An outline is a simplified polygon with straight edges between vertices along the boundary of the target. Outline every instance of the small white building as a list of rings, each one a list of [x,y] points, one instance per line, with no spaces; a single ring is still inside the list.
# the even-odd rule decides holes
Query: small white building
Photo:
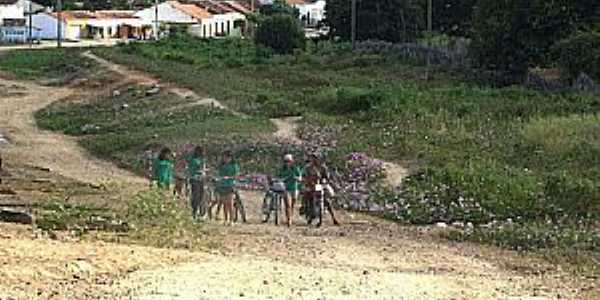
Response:
[[[287,4],[299,10],[299,17],[305,26],[310,27],[315,27],[321,22],[325,19],[325,12],[326,0],[286,0]]]
[[[25,16],[25,12],[23,3],[19,0],[0,0],[0,24],[3,24],[3,19],[23,19]]]
[[[41,13],[32,16],[32,23],[34,27],[39,28],[39,38],[43,40],[53,40],[58,38],[57,34],[58,30],[58,20],[55,14],[47,13]],[[66,34],[66,30],[67,26],[63,19],[61,29],[61,36],[65,39],[67,39]]]
[[[156,6],[138,11],[135,15],[146,22],[155,23],[157,19],[161,30],[166,30],[173,26],[186,26],[188,33],[196,37],[207,38],[223,36],[238,36],[242,34],[242,29],[245,25],[245,16],[244,12],[248,11],[241,5],[233,1],[225,1],[221,2],[213,1],[196,1],[188,3],[183,3],[176,1],[167,1],[158,5],[158,10]]]
[[[64,40],[77,41],[84,39],[108,40],[109,39],[142,39],[150,37],[151,23],[145,23],[139,18],[135,17],[133,11],[124,11],[104,10],[102,11],[65,11],[61,13],[61,36]],[[58,30],[58,13],[41,13],[33,16],[32,21],[33,25],[41,29],[40,37],[43,39],[56,39]]]

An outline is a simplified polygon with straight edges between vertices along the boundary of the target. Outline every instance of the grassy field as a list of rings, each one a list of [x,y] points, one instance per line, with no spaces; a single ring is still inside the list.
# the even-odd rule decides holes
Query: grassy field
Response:
[[[37,50],[25,50],[0,53],[0,70],[12,75],[17,79],[38,80],[55,80],[59,83],[80,72],[93,67],[93,63],[77,55],[83,50],[79,49],[39,49]]]
[[[163,81],[177,83],[204,95],[219,99],[232,108],[252,116],[247,120],[224,112],[200,107],[169,111],[165,108],[179,105],[182,100],[166,93],[150,97],[140,96],[141,87],[127,87],[127,92],[108,101],[53,105],[37,115],[42,127],[82,136],[82,143],[93,152],[135,168],[138,155],[144,150],[166,144],[178,147],[189,141],[202,141],[214,155],[223,147],[234,147],[242,158],[248,171],[270,171],[281,150],[280,146],[255,139],[274,130],[266,118],[293,115],[304,115],[302,131],[317,124],[325,140],[336,140],[337,147],[328,154],[334,166],[342,163],[341,157],[351,152],[365,152],[372,156],[392,161],[414,161],[424,167],[409,179],[401,193],[382,191],[374,194],[374,199],[396,204],[399,210],[392,216],[402,222],[421,224],[462,222],[476,225],[447,235],[453,239],[490,243],[519,250],[558,249],[570,254],[561,257],[599,256],[600,185],[598,115],[600,108],[600,98],[594,95],[574,93],[546,94],[517,87],[498,89],[474,86],[455,73],[391,57],[353,54],[345,44],[321,43],[293,56],[274,56],[246,41],[238,40],[202,41],[181,38],[152,44],[134,44],[94,50],[100,56],[158,75]]]

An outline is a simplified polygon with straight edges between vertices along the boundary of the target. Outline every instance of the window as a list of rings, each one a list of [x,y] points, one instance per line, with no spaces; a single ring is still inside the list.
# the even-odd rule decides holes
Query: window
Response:
[[[203,25],[203,32],[202,36],[205,37],[207,36],[206,32],[207,26],[205,25]]]

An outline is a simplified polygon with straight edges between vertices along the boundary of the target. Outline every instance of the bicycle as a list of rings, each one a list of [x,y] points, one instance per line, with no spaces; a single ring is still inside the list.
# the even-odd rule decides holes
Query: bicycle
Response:
[[[284,182],[280,180],[272,180],[267,190],[263,199],[263,214],[266,216],[262,223],[268,223],[271,215],[271,211],[275,213],[275,217],[274,222],[278,226],[280,222],[282,205],[284,197],[284,193],[286,192],[286,188]]]
[[[316,227],[321,227],[323,217],[323,213],[326,208],[330,213],[333,220],[334,225],[339,225],[339,223],[335,217],[331,203],[328,198],[334,196],[334,192],[333,189],[326,179],[321,179],[315,186],[312,192],[312,198],[309,205],[308,211],[304,212],[308,215],[307,220],[308,225],[311,225],[315,218],[317,221]]]
[[[213,219],[213,215],[212,212],[216,205],[215,220],[220,212],[222,208],[222,203],[219,202],[216,196],[215,188],[217,180],[216,178],[211,178],[210,181],[212,185],[205,185],[205,199],[209,199],[211,200],[204,203],[208,203],[205,209],[209,219]],[[247,217],[244,205],[238,189],[234,189],[234,205],[235,209],[234,222],[237,222],[241,217],[242,223],[247,223]]]

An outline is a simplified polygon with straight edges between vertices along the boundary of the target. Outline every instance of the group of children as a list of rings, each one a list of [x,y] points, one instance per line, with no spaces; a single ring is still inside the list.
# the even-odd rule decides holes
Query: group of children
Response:
[[[186,153],[174,163],[175,158],[173,152],[168,148],[163,148],[153,163],[151,177],[151,184],[155,184],[161,189],[170,189],[172,182],[175,182],[174,194],[184,196],[184,187],[186,183],[190,186],[190,199],[192,211],[192,216],[195,218],[205,213],[200,210],[204,207],[203,204],[205,175],[208,170],[206,164],[204,149],[200,146],[195,146],[192,151]],[[223,206],[224,216],[224,220],[226,224],[232,224],[233,220],[233,205],[235,192],[234,189],[237,177],[239,176],[240,168],[238,164],[233,160],[231,152],[227,151],[223,153],[223,158],[217,170],[217,180],[215,188],[217,199]]]
[[[153,163],[151,178],[151,184],[155,184],[162,189],[170,189],[171,183],[175,182],[174,194],[184,196],[183,187],[189,183],[192,214],[194,218],[204,215],[205,211],[201,211],[208,206],[203,204],[207,199],[203,199],[207,168],[204,149],[200,146],[190,146],[181,157],[175,159],[173,152],[168,148],[163,148]],[[295,203],[299,200],[301,190],[303,197],[303,211],[310,223],[313,217],[311,205],[315,187],[321,180],[329,176],[327,168],[317,155],[311,155],[310,159],[304,167],[297,164],[290,153],[283,156],[283,164],[276,177],[285,184],[285,191],[283,195],[287,225],[291,226]],[[223,206],[225,225],[231,225],[234,220],[234,203],[236,192],[235,188],[236,182],[240,175],[240,165],[234,160],[231,151],[225,151],[217,169],[215,181],[215,191],[217,198],[217,202]],[[339,224],[328,200],[325,204],[331,215],[335,225]]]

